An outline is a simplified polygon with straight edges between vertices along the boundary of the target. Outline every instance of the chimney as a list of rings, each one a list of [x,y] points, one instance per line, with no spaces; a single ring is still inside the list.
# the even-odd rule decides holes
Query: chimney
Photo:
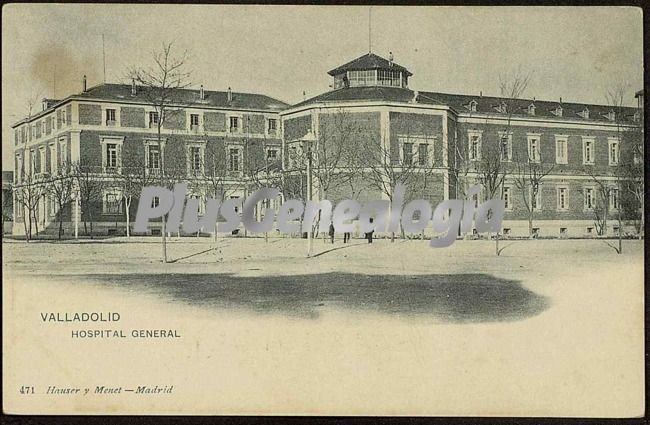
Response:
[[[560,97],[559,100],[560,103],[562,103],[562,97]]]
[[[83,92],[86,92],[87,90],[87,78],[85,74],[83,77]]]
[[[132,78],[131,95],[134,96],[136,95],[137,91],[135,80],[136,79]]]
[[[227,97],[228,101],[228,102],[232,102],[232,97],[233,99],[232,94],[231,87],[228,87]]]
[[[389,66],[391,66],[392,68],[393,62],[393,56],[392,52],[389,52]]]
[[[205,100],[205,95],[203,85],[201,85],[200,88],[200,100]]]
[[[306,93],[303,89],[302,96],[303,94],[303,101],[306,100]]]
[[[414,91],[414,93],[413,97],[411,101],[411,103],[415,103],[417,102],[417,98],[418,98],[419,93],[416,89],[416,91]]]
[[[482,91],[480,91],[479,97],[483,98],[482,97]]]
[[[45,111],[48,107],[48,103],[49,105],[48,99],[44,98],[42,100],[42,110]]]

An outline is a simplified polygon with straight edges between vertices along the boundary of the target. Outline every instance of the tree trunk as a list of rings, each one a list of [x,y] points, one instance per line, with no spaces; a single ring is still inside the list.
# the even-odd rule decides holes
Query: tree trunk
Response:
[[[162,217],[162,227],[161,231],[162,237],[162,261],[163,263],[167,263],[167,248],[166,243],[167,245],[166,234],[166,218],[164,214]]]
[[[529,234],[529,238],[533,239],[533,216],[532,209],[529,213],[528,222]]]
[[[500,255],[499,248],[499,233],[497,232],[495,236],[495,247],[496,251],[495,252],[498,257]]]
[[[29,233],[27,227],[27,218],[24,213],[24,209],[23,212],[23,220],[24,228],[25,232],[26,242],[29,242],[30,238],[29,237]]]
[[[130,236],[130,200],[128,201],[125,200],[126,229],[126,237],[129,238]]]
[[[63,231],[62,223],[63,219],[63,214],[62,214],[64,206],[59,205],[59,224],[58,239],[61,240]]]

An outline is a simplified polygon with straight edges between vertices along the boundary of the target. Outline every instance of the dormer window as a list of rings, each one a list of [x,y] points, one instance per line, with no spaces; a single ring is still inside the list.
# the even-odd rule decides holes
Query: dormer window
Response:
[[[635,113],[633,117],[634,122],[639,122],[640,120],[640,116],[641,116],[639,111],[635,112]]]
[[[586,108],[579,114],[585,119],[589,119],[589,112],[588,108]]]
[[[499,106],[497,106],[497,110],[502,113],[507,113],[507,106],[506,102],[501,102]]]
[[[477,110],[477,101],[473,100],[469,103],[469,108],[470,112],[476,112]]]
[[[562,117],[563,115],[563,109],[562,107],[558,105],[555,110],[554,113],[557,117]]]
[[[530,104],[528,107],[528,114],[534,116],[535,114],[535,110],[536,108],[534,104]]]
[[[607,115],[607,119],[611,121],[615,121],[616,117],[616,113],[613,111],[609,111]]]

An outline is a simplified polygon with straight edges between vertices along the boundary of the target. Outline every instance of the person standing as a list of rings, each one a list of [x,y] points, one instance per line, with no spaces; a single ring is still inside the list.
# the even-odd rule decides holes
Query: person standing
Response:
[[[344,232],[344,243],[348,243],[350,240],[351,236],[351,232]]]
[[[374,229],[372,229],[372,230],[366,233],[366,237],[368,241],[368,243],[372,243],[373,241],[373,237]],[[371,223],[373,223],[373,218],[370,218],[369,221]]]
[[[332,245],[334,243],[335,229],[333,223],[334,222],[330,222],[329,229],[329,234],[331,241]]]

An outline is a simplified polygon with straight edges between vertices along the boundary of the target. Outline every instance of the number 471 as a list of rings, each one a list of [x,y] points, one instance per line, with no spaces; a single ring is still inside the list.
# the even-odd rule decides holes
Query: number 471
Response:
[[[21,386],[20,389],[20,394],[34,394],[34,387],[32,386]]]

